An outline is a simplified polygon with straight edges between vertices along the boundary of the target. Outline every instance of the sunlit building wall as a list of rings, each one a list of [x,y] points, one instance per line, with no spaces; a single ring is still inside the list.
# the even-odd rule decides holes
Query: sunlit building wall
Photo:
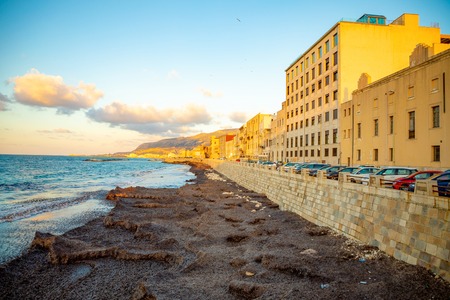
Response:
[[[358,79],[362,73],[368,73],[374,81],[409,66],[409,57],[416,45],[421,43],[434,47],[436,53],[448,49],[449,45],[441,42],[440,28],[419,26],[419,16],[415,14],[404,14],[389,24],[385,17],[376,15],[365,15],[356,21],[341,20],[336,24],[286,69],[285,131],[284,160],[297,161],[320,161],[336,164],[348,164],[347,158],[343,158],[340,147],[342,133],[339,127],[339,119],[341,115],[340,104],[350,101],[352,92],[357,88]]]
[[[431,47],[419,45],[411,56],[411,66],[370,84],[370,74],[364,74],[359,81],[360,89],[354,91],[352,101],[343,104],[341,109],[343,113],[341,127],[344,137],[342,141],[342,155],[345,161],[355,165],[362,164],[372,164],[380,166],[408,166],[426,169],[450,169],[450,49],[428,58],[427,56],[437,51]]]

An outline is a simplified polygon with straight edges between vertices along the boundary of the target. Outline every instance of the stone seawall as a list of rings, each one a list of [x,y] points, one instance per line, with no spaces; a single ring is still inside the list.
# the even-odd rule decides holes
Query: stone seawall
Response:
[[[301,174],[288,173],[272,169],[255,164],[231,162],[216,160],[203,160],[215,170],[244,187],[259,193],[263,193],[271,200],[279,205],[280,209],[293,212],[315,224],[329,227],[347,236],[367,244],[375,246],[395,258],[411,264],[423,266],[450,282],[450,272],[449,255],[450,249],[449,198],[421,195],[385,188],[381,188],[312,177]]]

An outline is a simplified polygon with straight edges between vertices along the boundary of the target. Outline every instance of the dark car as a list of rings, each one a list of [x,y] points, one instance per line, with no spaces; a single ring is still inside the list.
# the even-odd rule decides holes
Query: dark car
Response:
[[[328,164],[315,164],[311,167],[307,169],[309,169],[309,176],[317,177],[318,170],[323,170],[331,166]]]
[[[441,196],[446,197],[450,197],[450,172],[444,172],[433,179],[437,181],[438,195]]]
[[[339,174],[340,173],[350,173],[358,169],[358,167],[353,167],[337,166],[333,166],[335,167],[330,167],[330,168],[329,172],[327,169],[327,178],[330,179],[338,180]],[[336,170],[331,168],[335,168],[336,167],[341,167],[341,168]]]
[[[449,170],[444,172],[440,174],[437,174],[427,179],[428,180],[436,181],[437,192],[435,189],[439,196],[447,197],[450,197],[450,174]],[[413,192],[415,189],[415,183],[413,183],[409,185],[408,190]]]
[[[302,168],[303,169],[314,170],[319,169],[325,166],[330,166],[329,164],[317,163],[306,163],[298,166],[294,168],[295,173],[301,173]]]
[[[399,190],[403,190],[407,191],[410,185],[416,182],[417,179],[426,179],[436,174],[442,173],[442,171],[429,170],[427,171],[422,171],[416,172],[408,176],[395,180],[393,184],[393,188]]]

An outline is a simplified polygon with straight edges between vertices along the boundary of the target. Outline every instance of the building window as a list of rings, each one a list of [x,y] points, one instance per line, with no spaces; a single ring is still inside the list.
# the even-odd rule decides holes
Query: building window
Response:
[[[309,137],[307,133],[305,136],[305,146],[308,146],[309,142]]]
[[[432,115],[433,123],[433,128],[437,128],[440,127],[440,115],[439,106],[434,106],[433,108],[432,106],[432,111],[433,117]]]
[[[378,108],[378,98],[375,98],[373,101],[373,108]]]
[[[309,103],[306,103],[306,109],[305,107],[307,113],[309,110]]]
[[[325,71],[328,71],[330,66],[329,65],[329,58],[326,58],[325,63]]]
[[[373,160],[375,161],[378,161],[378,149],[374,149],[373,152],[373,158],[374,156]]]
[[[300,147],[304,146],[303,145],[303,136],[300,136]]]
[[[357,151],[357,161],[361,161],[361,151],[359,148]]]
[[[321,45],[318,49],[319,60],[321,58],[323,54],[322,50],[322,46]]]
[[[333,47],[334,47],[338,45],[338,34],[337,33],[333,35]]]
[[[318,66],[318,74],[319,76],[322,75],[322,63],[319,63]]]
[[[360,140],[361,136],[361,131],[362,133],[361,127],[361,123],[358,123],[357,126],[357,138],[359,138]]]
[[[328,122],[329,120],[329,112],[325,112],[325,122]]]
[[[308,157],[308,150],[305,150],[305,157]]]
[[[321,134],[319,131],[317,134],[318,145],[321,145]]]
[[[438,90],[439,82],[438,78],[434,78],[436,79],[432,79],[431,84],[431,91],[434,92]]]
[[[311,126],[314,126],[315,124],[315,117],[312,117],[311,120]]]
[[[337,155],[337,148],[333,148],[332,150],[332,154],[335,158]]]
[[[300,65],[301,68],[301,72],[305,71],[304,70],[304,64],[302,61]]]
[[[322,104],[322,97],[319,97],[318,100],[318,106],[319,108]]]
[[[309,87],[307,87],[305,91],[306,92],[306,96],[310,95],[309,94]]]
[[[300,86],[303,87],[304,83],[303,75],[302,77],[301,75],[300,82]]]
[[[303,157],[303,150],[301,150],[299,151],[300,157]]]
[[[322,80],[319,80],[318,83],[318,89],[320,90],[322,87]]]
[[[328,53],[330,50],[330,43],[328,39],[325,43],[325,53]]]
[[[392,134],[394,133],[394,118],[393,116],[389,116],[389,133]]]
[[[333,54],[333,64],[335,67],[338,63],[338,53],[336,52],[334,53]]]
[[[295,124],[295,128],[297,131],[298,127],[298,122],[296,122]]]
[[[298,76],[298,64],[295,69],[295,76]]]
[[[336,90],[334,91],[333,92],[333,100],[338,100],[338,91]]]
[[[295,147],[298,147],[298,137],[295,137]],[[296,155],[297,157],[297,154]]]
[[[311,149],[311,157],[314,157],[314,149]]]
[[[394,150],[393,148],[389,148],[389,160],[392,162],[394,159]]]
[[[306,83],[309,83],[309,72],[307,72],[306,75]]]
[[[308,127],[309,125],[309,119],[306,119],[305,123],[305,127]]]
[[[413,112],[409,112],[409,135],[408,133],[409,139],[414,139],[415,137],[415,111],[411,111]]]
[[[375,118],[374,123],[374,136],[378,136],[379,123],[377,118],[376,120]]]
[[[305,64],[306,70],[309,66],[309,57],[307,57],[306,60],[306,66]]]
[[[314,146],[315,139],[315,135],[313,132],[311,135],[311,146]]]
[[[328,86],[330,82],[329,78],[330,80],[329,76],[326,76],[325,79],[325,85]]]
[[[338,109],[334,109],[333,112],[333,120],[339,119],[338,118]]]
[[[338,71],[335,71],[333,74],[333,80],[335,83],[338,79]]]
[[[409,98],[413,98],[414,96],[414,86],[409,86],[408,89],[407,93],[408,97]]]
[[[432,146],[433,156],[433,161],[436,162],[440,162],[440,146],[438,145],[436,146]]]
[[[327,148],[325,148],[324,152],[324,156],[327,157],[329,156],[329,149]]]
[[[333,129],[333,143],[337,143],[337,136],[338,130],[337,129]]]
[[[312,84],[311,89],[311,93],[314,93],[315,91],[315,84]]]
[[[311,109],[314,109],[315,107],[315,100],[312,100],[311,105]]]
[[[298,80],[297,78],[295,85],[296,86],[296,90],[298,90]]]
[[[312,60],[313,65],[314,64],[316,60],[316,55],[314,51],[311,56]]]
[[[315,79],[315,68],[312,68],[311,73],[311,78],[312,80]]]

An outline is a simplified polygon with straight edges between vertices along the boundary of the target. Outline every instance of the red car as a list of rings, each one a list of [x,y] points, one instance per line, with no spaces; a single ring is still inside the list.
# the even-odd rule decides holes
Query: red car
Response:
[[[393,186],[394,189],[404,190],[407,191],[410,184],[415,183],[417,178],[418,179],[426,179],[436,174],[442,173],[442,171],[430,170],[426,170],[428,171],[419,171],[412,174],[406,177],[400,178],[394,181]]]

